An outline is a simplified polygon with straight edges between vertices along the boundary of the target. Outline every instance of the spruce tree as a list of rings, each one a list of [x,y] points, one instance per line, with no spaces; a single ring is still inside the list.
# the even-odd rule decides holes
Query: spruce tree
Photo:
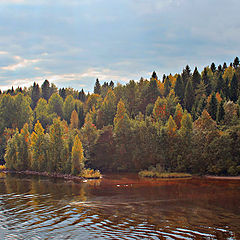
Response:
[[[193,104],[194,104],[194,93],[192,85],[191,80],[189,80],[186,86],[184,98],[184,100],[185,108],[189,111],[187,112],[191,112]]]
[[[212,86],[207,72],[207,68],[204,68],[203,74],[202,78],[204,83],[206,86],[206,90],[207,96],[211,94],[212,88]]]
[[[218,105],[216,97],[216,95],[214,92],[211,97],[211,99],[209,105],[209,111],[208,111],[213,120],[216,120],[217,111]]]
[[[175,85],[174,90],[176,95],[180,100],[181,103],[183,103],[184,92],[184,88],[182,80],[180,75],[178,75]]]
[[[79,92],[78,98],[80,101],[85,102],[86,100],[86,95],[83,89]]]
[[[233,66],[236,70],[239,66],[239,58],[237,56],[234,60]]]
[[[42,91],[42,97],[46,100],[48,101],[50,97],[50,84],[48,80],[45,80],[41,87]]]
[[[197,69],[197,67],[195,67],[192,77],[192,81],[193,89],[195,90],[200,83],[201,79],[201,76]]]
[[[34,82],[31,95],[31,101],[32,99],[31,104],[32,109],[35,109],[36,106],[38,101],[40,98],[40,90],[39,85]]]
[[[170,77],[167,77],[164,83],[164,96],[167,97],[169,93],[171,88],[171,84],[169,78]]]
[[[94,88],[94,92],[95,94],[99,94],[100,96],[101,92],[101,86],[98,79],[97,77]]]
[[[214,63],[212,63],[210,69],[211,67],[212,72],[214,73],[216,71],[216,67]]]
[[[225,112],[224,109],[224,101],[222,100],[219,104],[218,106],[217,113],[216,121],[219,123],[221,122],[222,119],[223,121]]]
[[[224,87],[224,81],[222,75],[223,74],[220,74],[217,80],[217,83],[215,91],[221,93],[219,92],[223,91]]]
[[[234,73],[232,80],[230,84],[230,100],[233,100],[231,101],[236,102],[238,98],[238,83],[236,75]]]

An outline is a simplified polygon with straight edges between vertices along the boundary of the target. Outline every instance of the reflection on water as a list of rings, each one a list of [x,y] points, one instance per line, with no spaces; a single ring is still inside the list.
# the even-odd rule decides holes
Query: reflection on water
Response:
[[[94,180],[81,183],[67,182],[62,180],[14,175],[5,175],[0,173],[0,239],[124,239],[240,239],[240,181],[195,179],[175,180],[146,180],[140,179],[135,175],[107,175],[101,180]]]

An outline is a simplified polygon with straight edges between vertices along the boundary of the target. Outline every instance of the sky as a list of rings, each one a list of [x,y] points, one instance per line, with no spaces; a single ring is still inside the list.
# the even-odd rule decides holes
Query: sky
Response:
[[[34,81],[40,84],[46,79],[58,87],[69,87],[92,92],[97,77],[101,83],[112,80],[123,84],[132,79],[138,81],[141,77],[149,78],[152,72],[156,71],[160,79],[163,74],[180,73],[187,64],[193,69],[196,65],[200,71],[206,66],[213,62],[217,65],[224,62],[231,63],[236,56],[240,56],[240,0],[122,0],[116,1],[108,0],[0,0],[0,89],[5,90],[14,86],[31,86]]]

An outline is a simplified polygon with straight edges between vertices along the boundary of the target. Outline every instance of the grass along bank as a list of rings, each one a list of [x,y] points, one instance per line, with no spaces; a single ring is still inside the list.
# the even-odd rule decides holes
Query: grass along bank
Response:
[[[158,178],[187,178],[192,177],[192,175],[187,173],[183,173],[171,172],[173,173],[167,172],[159,172],[155,171],[143,170],[138,173],[140,177]]]

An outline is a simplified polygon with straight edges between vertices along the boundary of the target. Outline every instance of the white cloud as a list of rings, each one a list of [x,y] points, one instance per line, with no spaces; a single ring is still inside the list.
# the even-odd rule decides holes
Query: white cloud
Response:
[[[24,59],[19,56],[15,56],[13,57],[16,61],[20,61],[18,63],[9,65],[7,66],[1,67],[2,70],[11,71],[15,71],[20,68],[24,68],[28,66],[30,66],[36,63],[41,61],[41,59]]]
[[[5,55],[10,54],[6,51],[0,51],[0,55]]]

